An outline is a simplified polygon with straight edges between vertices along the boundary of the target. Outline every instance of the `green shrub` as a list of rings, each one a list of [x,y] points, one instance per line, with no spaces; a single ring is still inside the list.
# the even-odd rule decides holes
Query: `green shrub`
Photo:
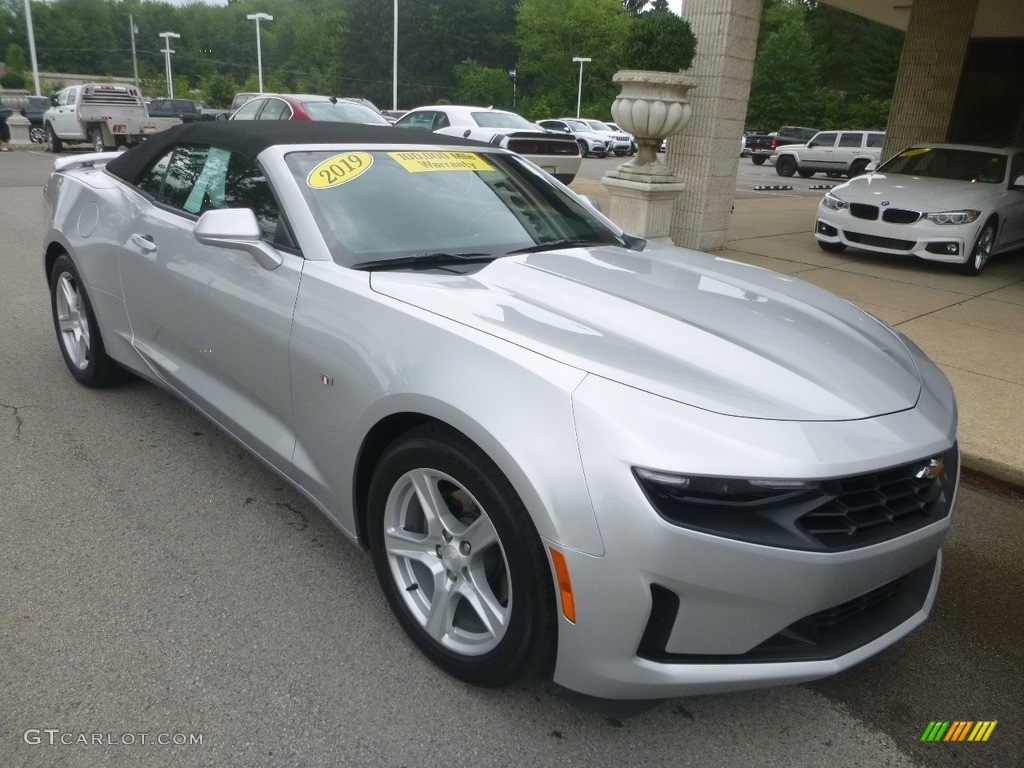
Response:
[[[623,65],[625,69],[673,72],[688,69],[691,65],[695,54],[697,41],[688,21],[667,10],[653,10],[631,18],[629,31],[623,46]]]
[[[8,89],[24,89],[25,85],[25,78],[21,73],[10,71],[6,71],[0,78],[0,85]]]

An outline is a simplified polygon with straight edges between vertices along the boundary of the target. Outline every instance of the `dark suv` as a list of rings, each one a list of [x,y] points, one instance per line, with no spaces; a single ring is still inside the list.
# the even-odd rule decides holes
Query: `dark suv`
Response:
[[[200,120],[200,111],[194,101],[186,99],[152,99],[148,106],[148,113],[150,117],[167,117],[180,118],[183,123],[194,122]]]
[[[27,96],[25,105],[21,112],[22,116],[30,122],[29,133],[30,140],[35,143],[43,143],[45,140],[45,136],[43,124],[43,116],[45,112],[51,105],[49,97],[35,96]]]

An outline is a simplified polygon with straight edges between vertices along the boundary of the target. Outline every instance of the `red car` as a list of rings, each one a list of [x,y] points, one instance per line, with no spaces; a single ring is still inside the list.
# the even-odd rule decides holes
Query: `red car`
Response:
[[[230,120],[271,120],[326,121],[380,125],[390,125],[390,122],[377,111],[363,103],[354,99],[303,94],[263,94],[250,99],[231,116]]]

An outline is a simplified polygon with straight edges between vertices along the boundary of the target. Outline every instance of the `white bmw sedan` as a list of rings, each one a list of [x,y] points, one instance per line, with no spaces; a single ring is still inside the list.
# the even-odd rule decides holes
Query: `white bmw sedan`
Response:
[[[584,694],[612,698],[656,698],[808,680],[841,671],[883,650],[925,620],[934,601],[959,481],[956,402],[948,380],[911,340],[840,298],[789,276],[628,235],[525,159],[504,149],[431,133],[342,123],[195,122],[160,133],[128,152],[61,158],[48,182],[43,258],[59,352],[76,381],[97,388],[136,375],[186,400],[290,482],[369,555],[396,621],[430,660],[462,680],[493,687],[539,673]]]
[[[909,256],[956,265],[967,275],[978,275],[995,254],[1024,247],[1024,148],[995,148],[965,145],[933,144],[910,147],[893,157],[873,172],[853,179],[827,193],[819,205],[814,233],[821,249],[838,252],[849,246],[885,255]]]

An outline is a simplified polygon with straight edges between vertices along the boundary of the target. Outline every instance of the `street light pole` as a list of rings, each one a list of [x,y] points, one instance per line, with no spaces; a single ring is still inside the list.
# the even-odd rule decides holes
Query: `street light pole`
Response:
[[[165,72],[168,89],[168,98],[174,99],[173,86],[173,81],[170,55],[174,53],[170,46],[170,38],[178,39],[182,35],[171,32],[163,32],[158,35],[164,39],[165,46],[163,50],[165,57]]]
[[[138,72],[136,45],[135,35],[137,34],[139,30],[134,23],[132,14],[129,14],[129,20],[131,36],[131,43],[133,64],[134,82],[136,88],[140,88],[140,82]]]
[[[258,62],[258,72],[259,92],[263,94],[263,82],[262,63],[261,44],[260,21],[272,21],[274,16],[261,12],[257,13],[247,14],[247,19],[256,21],[257,54]]]
[[[398,0],[394,0],[393,23],[393,99],[392,110],[397,112],[398,108]]]
[[[582,87],[583,67],[584,63],[588,63],[592,61],[592,58],[586,57],[573,57],[573,63],[578,62],[580,66],[577,107],[576,118],[580,117]]]
[[[32,17],[31,10],[30,0],[24,0],[24,5],[26,20],[27,31],[33,74],[35,93],[36,97],[41,95],[39,75]]]

